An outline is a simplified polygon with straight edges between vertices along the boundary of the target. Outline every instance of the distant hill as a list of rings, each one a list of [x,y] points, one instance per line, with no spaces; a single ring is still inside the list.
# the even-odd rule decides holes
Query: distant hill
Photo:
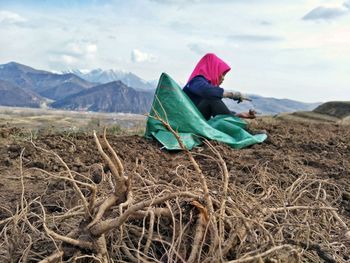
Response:
[[[334,117],[341,118],[341,119],[346,117],[349,116],[350,116],[350,101],[330,101],[332,102],[327,102],[318,106],[315,110],[314,108],[314,112],[322,114],[326,114]]]
[[[348,125],[350,124],[350,101],[330,101],[332,102],[327,102],[320,105],[311,111],[297,111],[292,113],[288,113],[278,114],[278,118],[282,119],[295,120],[307,122],[319,122],[338,123]]]
[[[242,112],[246,111],[250,109],[255,109],[259,113],[267,115],[280,113],[285,112],[303,111],[307,111],[315,109],[321,103],[306,103],[288,99],[280,99],[268,97],[264,97],[256,95],[250,95],[249,97],[253,102],[245,101],[242,103],[238,104],[234,101],[230,99],[225,99],[225,103],[227,104],[230,109],[236,112]]]
[[[137,113],[147,113],[150,109],[154,94],[153,92],[139,91],[129,87],[120,81],[116,81],[100,85],[87,90],[82,91],[78,93],[57,101],[51,104],[51,107],[56,108],[60,108],[72,110],[78,110],[102,112],[114,112]]]
[[[35,93],[29,90],[26,90],[21,88],[15,84],[12,83],[4,80],[0,80],[0,105],[3,106],[8,106],[27,107],[38,108],[42,106],[45,102],[45,99],[39,96]]]
[[[91,82],[95,82],[103,84],[110,82],[119,80],[128,86],[138,90],[147,90],[145,91],[155,90],[157,83],[151,82],[146,81],[134,74],[130,72],[126,72],[118,70],[114,70],[112,69],[108,70],[96,69],[87,71],[75,69],[75,70],[64,71],[63,73],[72,73],[86,80]]]
[[[57,100],[89,88],[95,86],[96,84],[87,81],[73,74],[55,74],[47,71],[39,70],[14,62],[9,63],[0,65],[0,79],[5,80],[18,86],[25,90],[30,90],[36,92],[37,94],[50,99]]]

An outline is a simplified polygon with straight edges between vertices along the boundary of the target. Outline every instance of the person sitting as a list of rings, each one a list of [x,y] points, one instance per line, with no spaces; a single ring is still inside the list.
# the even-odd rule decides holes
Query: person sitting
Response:
[[[235,100],[239,103],[243,101],[244,98],[240,92],[234,92],[226,91],[222,88],[220,86],[224,80],[225,75],[232,69],[222,60],[213,53],[209,53],[203,56],[196,66],[183,89],[183,90],[196,106],[206,120],[217,115],[228,114],[243,118],[247,118],[252,119],[256,117],[254,111],[250,110],[249,112],[237,113],[230,111],[222,100],[224,98],[229,98]]]

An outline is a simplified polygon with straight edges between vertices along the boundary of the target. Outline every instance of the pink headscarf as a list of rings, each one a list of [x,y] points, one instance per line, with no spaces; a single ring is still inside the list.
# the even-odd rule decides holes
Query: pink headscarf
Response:
[[[227,72],[231,69],[225,62],[212,53],[208,53],[199,61],[192,73],[187,83],[197,76],[200,75],[204,76],[212,85],[217,86],[219,85],[219,79],[221,75]]]

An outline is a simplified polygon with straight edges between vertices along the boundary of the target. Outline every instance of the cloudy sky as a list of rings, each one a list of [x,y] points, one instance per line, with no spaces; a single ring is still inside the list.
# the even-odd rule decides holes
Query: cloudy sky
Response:
[[[166,72],[180,83],[185,83],[198,60],[206,53],[211,52],[215,53],[230,65],[232,70],[226,77],[223,88],[279,98],[288,98],[308,102],[336,100],[350,100],[350,0],[160,0],[22,0],[0,0],[0,64],[15,61],[40,69],[56,71],[71,69],[113,68],[132,72],[147,80],[159,79],[161,72]]]

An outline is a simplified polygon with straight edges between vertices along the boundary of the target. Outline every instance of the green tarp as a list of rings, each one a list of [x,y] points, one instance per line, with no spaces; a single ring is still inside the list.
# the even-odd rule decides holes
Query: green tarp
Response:
[[[214,140],[225,143],[233,148],[241,148],[258,143],[262,142],[268,137],[264,134],[252,135],[245,130],[247,123],[243,120],[237,117],[230,115],[219,115],[207,121],[205,119],[194,104],[182,90],[180,86],[166,74],[162,73],[156,90],[154,99],[150,113],[150,116],[158,116],[162,119],[168,122],[173,129],[178,132],[186,147],[190,149],[201,144],[203,138]],[[148,117],[146,127],[145,138],[156,138],[167,150],[177,150],[181,149],[174,135],[163,126],[161,122],[151,117]]]

